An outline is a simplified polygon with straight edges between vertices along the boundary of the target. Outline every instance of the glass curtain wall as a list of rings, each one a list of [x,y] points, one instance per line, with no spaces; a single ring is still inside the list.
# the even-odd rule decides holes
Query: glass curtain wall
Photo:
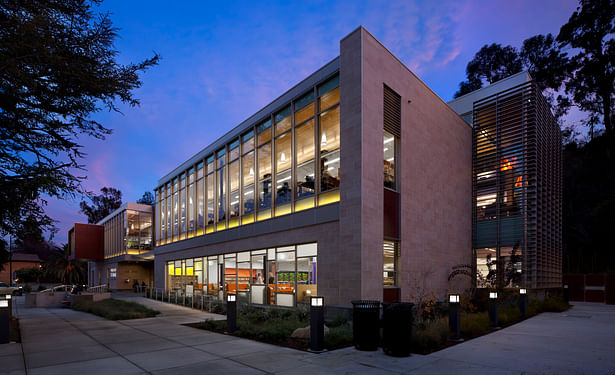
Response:
[[[335,75],[323,83],[312,88],[256,125],[206,159],[168,183],[166,188],[160,187],[161,220],[167,219],[160,226],[161,244],[254,222],[339,201],[340,171],[340,141],[339,76]]]
[[[167,290],[177,291],[181,294],[185,292],[187,285],[193,285],[193,290],[222,298],[228,293],[237,293],[239,299],[248,303],[264,305],[274,305],[292,307],[299,303],[309,303],[309,297],[317,294],[317,243],[305,244],[210,256],[167,261]]]

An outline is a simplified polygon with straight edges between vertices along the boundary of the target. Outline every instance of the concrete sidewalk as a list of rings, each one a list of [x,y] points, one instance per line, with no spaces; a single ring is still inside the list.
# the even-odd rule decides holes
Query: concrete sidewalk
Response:
[[[426,356],[416,355],[406,358],[394,358],[386,356],[381,352],[361,352],[348,348],[318,355],[186,327],[180,324],[225,317],[137,297],[123,296],[163,312],[156,318],[121,321],[108,321],[95,316],[66,309],[25,309],[16,298],[22,333],[22,343],[0,345],[0,372],[19,374],[161,374],[184,373],[223,374],[402,374],[471,374],[483,373],[496,374],[615,374],[615,307],[597,304],[578,304],[564,314],[545,313],[516,325]]]

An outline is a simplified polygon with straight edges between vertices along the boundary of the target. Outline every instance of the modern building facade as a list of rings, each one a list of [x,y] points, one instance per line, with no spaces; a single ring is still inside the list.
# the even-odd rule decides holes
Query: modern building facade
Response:
[[[328,304],[349,305],[352,300],[417,301],[433,293],[440,299],[473,285],[482,288],[548,288],[561,287],[561,134],[546,102],[527,73],[517,74],[446,104],[368,32],[362,26],[340,41],[340,55],[157,181],[153,222],[151,207],[125,206],[100,222],[101,242],[98,259],[89,263],[90,285],[108,284],[112,289],[130,288],[135,279],[167,291],[203,293],[221,298],[231,292],[248,303],[292,307],[314,295],[324,296]],[[449,278],[454,270],[471,265],[476,280]],[[91,248],[85,241],[78,250],[91,258]],[[153,229],[155,249],[151,251]],[[98,229],[82,227],[90,233]]]
[[[104,285],[113,290],[132,289],[135,282],[144,283],[149,286],[153,285],[153,207],[149,205],[130,203],[126,203],[94,225],[76,223],[69,231],[69,246],[72,256],[76,258],[88,259],[88,286],[95,286]]]
[[[453,266],[471,262],[472,128],[362,27],[340,41],[340,55],[161,179],[156,190],[155,229],[155,286],[169,290],[197,290],[214,295],[237,293],[240,299],[257,304],[293,306],[314,294],[323,295],[330,304],[349,305],[353,299],[412,300],[432,292],[443,298],[450,288],[447,278]]]
[[[559,288],[562,284],[562,156],[561,133],[546,101],[527,72],[522,72],[463,96],[449,103],[473,128],[473,192],[472,196],[473,240],[473,255],[478,287]]]

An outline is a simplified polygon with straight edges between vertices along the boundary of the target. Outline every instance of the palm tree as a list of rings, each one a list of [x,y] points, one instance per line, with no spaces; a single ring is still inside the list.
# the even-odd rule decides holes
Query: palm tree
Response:
[[[49,259],[44,265],[45,274],[49,277],[57,280],[66,285],[73,284],[81,284],[85,282],[87,273],[87,263],[81,260],[71,259],[68,244],[65,244],[62,249],[56,247],[49,258]]]

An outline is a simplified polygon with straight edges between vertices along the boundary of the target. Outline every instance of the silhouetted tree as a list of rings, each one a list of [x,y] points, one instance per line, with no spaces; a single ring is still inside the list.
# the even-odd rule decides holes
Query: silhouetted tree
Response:
[[[88,194],[88,198],[92,201],[92,206],[83,200],[80,204],[81,212],[85,214],[88,218],[88,223],[96,223],[104,218],[122,205],[122,194],[120,190],[110,187],[102,187],[100,195]]]
[[[561,105],[565,107],[576,105],[583,111],[588,113],[586,124],[592,127],[602,122],[609,138],[613,132],[613,111],[615,87],[615,41],[613,37],[615,30],[615,0],[593,0],[589,1],[581,0],[579,6],[569,19],[567,23],[561,27],[557,40],[564,47],[570,47],[579,53],[571,57],[573,76],[566,83],[566,91],[572,98],[562,98]]]
[[[16,234],[23,217],[30,216],[37,220],[40,227],[51,228],[54,222],[44,214],[42,195],[61,198],[81,191],[80,182],[83,178],[74,173],[83,167],[80,162],[83,154],[78,138],[86,136],[102,139],[112,131],[89,117],[104,108],[117,111],[116,100],[133,106],[139,103],[133,96],[132,91],[142,85],[138,75],[158,62],[158,55],[135,64],[120,65],[116,60],[117,52],[113,44],[118,35],[107,14],[97,14],[92,10],[102,2],[98,0],[8,0],[0,2],[0,234]]]
[[[143,195],[136,203],[142,204],[153,205],[155,204],[155,199],[153,193],[149,191],[146,191]]]
[[[82,260],[71,259],[68,244],[64,244],[62,249],[56,248],[53,254],[48,261],[43,264],[43,272],[48,279],[55,280],[67,285],[72,284],[84,284],[87,280],[87,262]]]
[[[490,45],[485,45],[477,52],[472,60],[467,64],[466,71],[467,80],[460,83],[460,90],[455,94],[455,98],[475,90],[481,87],[484,80],[489,84],[493,83],[521,71],[523,67],[522,61],[516,48],[509,46],[503,47],[499,44],[494,43]]]

